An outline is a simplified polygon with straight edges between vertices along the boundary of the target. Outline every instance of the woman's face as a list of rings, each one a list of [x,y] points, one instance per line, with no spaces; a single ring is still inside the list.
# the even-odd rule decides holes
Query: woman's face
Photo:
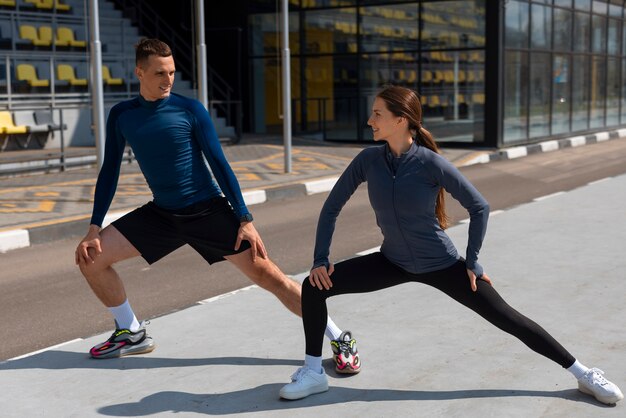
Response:
[[[386,102],[377,96],[372,106],[372,112],[368,120],[367,124],[372,128],[374,141],[384,140],[403,132],[406,128],[403,123],[403,118],[394,115],[387,109]]]

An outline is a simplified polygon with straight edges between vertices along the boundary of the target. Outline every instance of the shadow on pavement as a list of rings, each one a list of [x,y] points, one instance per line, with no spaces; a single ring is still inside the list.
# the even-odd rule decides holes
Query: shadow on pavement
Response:
[[[49,370],[84,369],[96,369],[101,370],[112,369],[127,370],[190,367],[215,365],[252,366],[292,366],[297,367],[302,364],[302,360],[247,357],[225,357],[203,358],[162,358],[151,356],[146,357],[132,356],[114,359],[96,360],[90,358],[87,353],[82,353],[62,351],[49,351],[29,357],[0,363],[0,370],[42,369]]]
[[[577,402],[602,405],[573,389],[554,391],[539,391],[494,389],[441,391],[420,391],[381,389],[355,389],[339,387],[332,387],[329,392],[296,401],[287,401],[278,399],[278,392],[285,383],[272,383],[248,389],[224,393],[200,394],[172,391],[164,391],[145,397],[141,401],[105,406],[97,409],[98,413],[110,416],[142,416],[170,412],[192,412],[213,415],[224,415],[240,413],[300,409],[315,406],[341,404],[352,402],[413,401],[431,401],[482,398],[528,397],[546,397],[563,398]]]

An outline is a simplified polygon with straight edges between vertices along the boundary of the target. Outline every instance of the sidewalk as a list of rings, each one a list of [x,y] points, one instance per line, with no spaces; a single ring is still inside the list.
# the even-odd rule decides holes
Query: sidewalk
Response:
[[[610,408],[577,391],[574,379],[565,371],[438,292],[425,286],[409,284],[371,294],[342,296],[330,300],[329,309],[338,324],[355,332],[363,362],[363,372],[353,377],[339,377],[325,360],[331,391],[299,401],[279,401],[278,390],[301,363],[304,347],[301,322],[275,301],[273,296],[255,286],[202,302],[193,307],[152,320],[149,330],[158,348],[148,355],[98,361],[87,359],[87,349],[110,335],[99,335],[0,364],[2,417],[196,416],[205,415],[260,417],[487,417],[624,417],[624,401]],[[493,215],[480,259],[506,301],[547,329],[584,364],[602,368],[610,379],[626,390],[626,348],[623,331],[626,259],[622,255],[626,234],[626,174],[518,207]],[[462,253],[466,242],[467,226],[462,224],[447,230]],[[330,346],[325,342],[324,357],[330,357]]]
[[[92,167],[53,173],[16,177],[2,177],[0,192],[0,253],[73,235],[79,236],[85,233],[91,215],[97,170]],[[235,172],[248,205],[258,204],[270,200],[329,191],[345,168],[361,149],[372,144],[344,144],[294,138],[292,149],[292,173],[284,174],[284,148],[281,137],[247,136],[237,145],[223,147],[227,159]],[[618,131],[600,133],[584,137],[577,137],[492,152],[462,149],[442,148],[443,155],[457,166],[461,166],[498,160],[521,157],[531,153],[552,151],[567,147],[579,146],[626,136],[626,129]],[[118,188],[105,223],[109,222],[152,198],[137,163],[123,164]],[[17,164],[25,164],[22,151],[0,153],[0,173]],[[68,158],[93,160],[95,151],[83,148],[68,150]],[[45,161],[48,150],[26,151],[31,154],[33,160]]]

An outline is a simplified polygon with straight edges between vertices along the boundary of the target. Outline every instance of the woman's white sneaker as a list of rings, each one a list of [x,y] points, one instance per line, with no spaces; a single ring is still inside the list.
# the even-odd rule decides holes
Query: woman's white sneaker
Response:
[[[578,380],[578,389],[582,392],[594,396],[599,401],[606,404],[614,404],[623,399],[623,395],[619,388],[613,383],[604,378],[602,370],[595,368],[591,368],[580,378]]]
[[[296,371],[291,377],[292,382],[284,386],[280,391],[280,397],[285,399],[292,400],[301,399],[313,394],[325,392],[329,389],[327,377],[323,369],[321,373],[317,373],[308,367],[307,366],[303,366]]]

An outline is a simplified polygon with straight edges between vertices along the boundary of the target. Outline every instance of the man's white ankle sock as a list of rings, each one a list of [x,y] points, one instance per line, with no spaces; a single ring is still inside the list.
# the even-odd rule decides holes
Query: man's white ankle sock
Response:
[[[139,321],[137,319],[127,299],[124,303],[116,307],[110,307],[108,308],[115,318],[117,324],[120,329],[128,329],[132,332],[136,332],[140,327]]]

